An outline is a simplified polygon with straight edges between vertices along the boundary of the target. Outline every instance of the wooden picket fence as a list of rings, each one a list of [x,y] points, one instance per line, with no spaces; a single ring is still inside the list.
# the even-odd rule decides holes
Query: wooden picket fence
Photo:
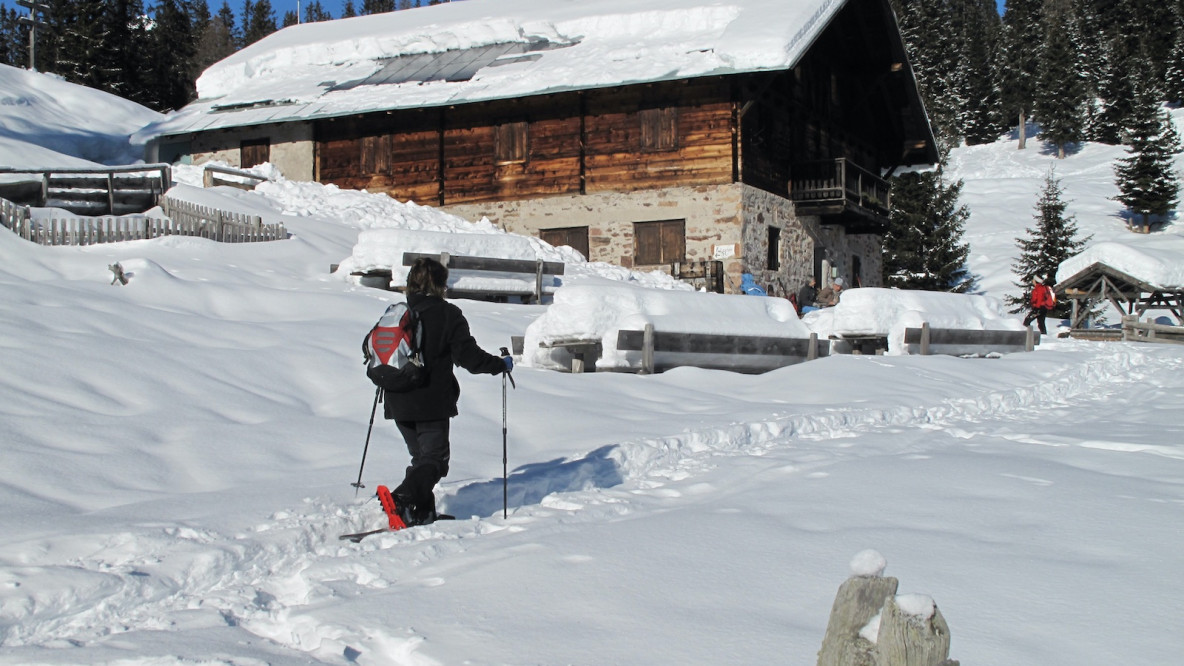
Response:
[[[0,224],[27,240],[43,245],[84,245],[146,239],[172,235],[190,236],[231,243],[273,241],[287,238],[287,232],[281,223],[263,225],[261,217],[241,214],[174,200],[166,196],[160,201],[166,217],[150,217],[141,215],[32,219],[29,207],[18,205],[0,198]]]

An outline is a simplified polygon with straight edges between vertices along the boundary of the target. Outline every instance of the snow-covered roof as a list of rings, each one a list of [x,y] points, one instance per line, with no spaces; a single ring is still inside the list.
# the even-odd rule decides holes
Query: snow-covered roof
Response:
[[[144,131],[150,134],[173,134],[257,124],[348,115],[362,112],[448,105],[620,85],[792,68],[847,0],[601,0],[468,0],[463,2],[287,27],[209,67],[197,81],[198,100]]]
[[[1099,242],[1088,247],[1082,252],[1062,262],[1057,271],[1058,283],[1065,283],[1083,274],[1096,266],[1107,266],[1126,275],[1150,288],[1169,291],[1184,289],[1184,262],[1180,261],[1184,254],[1184,239],[1174,236],[1158,234],[1152,236],[1132,236],[1129,243],[1109,242]]]

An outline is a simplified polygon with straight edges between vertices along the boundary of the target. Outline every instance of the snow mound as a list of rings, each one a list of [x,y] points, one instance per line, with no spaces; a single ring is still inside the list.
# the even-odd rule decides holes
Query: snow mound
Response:
[[[809,338],[810,332],[799,319],[791,303],[785,299],[671,290],[658,290],[597,278],[589,278],[556,290],[553,304],[526,329],[524,365],[564,370],[567,366],[564,352],[539,346],[566,340],[599,340],[603,349],[597,369],[625,368],[636,365],[640,352],[617,351],[617,332],[621,330],[640,330],[650,323],[659,331],[711,334],[729,334],[792,338]]]

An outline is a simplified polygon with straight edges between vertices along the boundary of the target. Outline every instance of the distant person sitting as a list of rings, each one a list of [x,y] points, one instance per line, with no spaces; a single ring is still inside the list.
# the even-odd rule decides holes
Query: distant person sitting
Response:
[[[747,295],[762,296],[767,296],[766,290],[755,283],[754,277],[749,273],[743,273],[741,281],[741,292]]]
[[[835,278],[831,285],[821,290],[818,294],[817,303],[818,307],[822,308],[831,307],[838,304],[840,297],[840,293],[844,285],[843,278]]]
[[[799,290],[797,296],[797,304],[799,311],[799,315],[818,309],[816,305],[817,296],[816,281],[812,276]]]

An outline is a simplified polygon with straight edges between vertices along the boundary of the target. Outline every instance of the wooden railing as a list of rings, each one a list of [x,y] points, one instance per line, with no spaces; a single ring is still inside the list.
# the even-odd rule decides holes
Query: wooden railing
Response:
[[[889,185],[885,180],[845,158],[795,164],[791,166],[789,187],[791,200],[808,209],[812,207],[841,209],[849,204],[886,217],[889,211],[890,202]]]
[[[203,188],[209,188],[217,185],[228,186],[251,191],[258,183],[267,181],[270,179],[245,170],[206,163],[203,167]]]
[[[1184,344],[1184,327],[1159,324],[1149,321],[1145,322],[1139,321],[1138,315],[1127,315],[1122,318],[1122,339],[1129,341],[1151,342],[1177,344]]]
[[[0,195],[19,199],[22,204],[37,206],[61,208],[80,215],[119,215],[143,212],[156,205],[171,184],[171,166],[166,164],[150,164],[129,166],[29,169],[0,167],[0,175],[29,175],[29,179],[14,184],[0,185]]]

